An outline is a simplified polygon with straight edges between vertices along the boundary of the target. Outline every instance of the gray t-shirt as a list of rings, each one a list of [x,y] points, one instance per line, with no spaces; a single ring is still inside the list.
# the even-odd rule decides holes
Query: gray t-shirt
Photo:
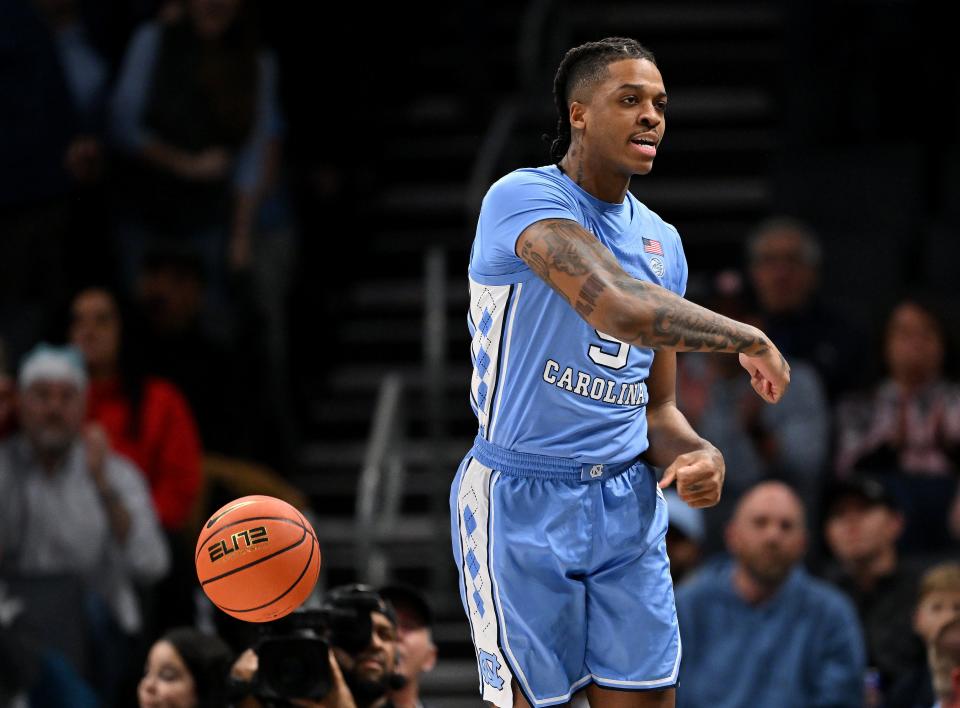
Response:
[[[91,589],[99,593],[111,608],[119,625],[129,633],[140,629],[141,619],[133,582],[152,583],[164,576],[169,566],[169,552],[143,475],[130,461],[113,454],[107,454],[105,472],[109,486],[117,495],[130,516],[130,531],[122,545],[112,533],[104,504],[87,467],[84,443],[78,440],[68,452],[59,468],[50,473],[39,464],[28,441],[21,435],[0,444],[0,569],[31,575],[71,573],[82,577]]]

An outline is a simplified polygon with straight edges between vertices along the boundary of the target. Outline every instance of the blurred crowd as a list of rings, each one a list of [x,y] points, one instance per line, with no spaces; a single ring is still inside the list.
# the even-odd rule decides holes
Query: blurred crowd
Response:
[[[723,314],[757,324],[775,340],[793,367],[790,393],[776,406],[763,406],[734,358],[710,353],[680,356],[678,403],[699,433],[722,449],[727,477],[720,505],[701,511],[688,508],[674,494],[669,497],[671,524],[667,544],[677,589],[677,605],[684,651],[678,694],[678,706],[880,706],[918,708],[960,699],[960,670],[937,678],[935,643],[953,641],[960,612],[960,386],[948,324],[936,301],[920,292],[901,296],[886,314],[878,337],[825,301],[819,284],[822,244],[808,226],[795,219],[777,218],[762,222],[746,240],[744,273],[723,271],[693,296]]]
[[[0,97],[0,418],[0,705],[81,706],[168,705],[226,705],[229,681],[256,682],[256,640],[213,620],[197,591],[191,555],[197,528],[223,501],[260,490],[305,507],[305,499],[283,479],[292,467],[297,435],[289,404],[287,298],[298,246],[283,164],[285,134],[277,59],[261,40],[252,6],[240,0],[193,0],[132,3],[93,13],[73,0],[0,0],[4,89]],[[744,269],[720,273],[689,295],[720,313],[759,324],[793,365],[790,394],[777,406],[762,405],[733,356],[691,353],[680,357],[678,402],[694,427],[726,456],[726,484],[720,505],[698,512],[668,494],[672,521],[668,537],[684,649],[678,706],[885,706],[906,708],[960,705],[960,386],[949,324],[936,301],[919,292],[897,299],[876,335],[821,296],[822,243],[803,221],[776,217],[745,235]],[[330,659],[331,677],[373,705],[418,706],[418,676],[436,663],[429,606],[415,594],[384,590],[373,605],[368,645]],[[364,695],[363,672],[378,674]]]
[[[0,93],[0,388],[0,650],[6,665],[0,677],[0,704],[29,695],[31,705],[129,705],[151,643],[173,628],[201,623],[192,557],[198,527],[222,502],[251,492],[269,493],[305,507],[305,499],[283,479],[295,464],[296,429],[288,396],[287,301],[297,242],[282,159],[286,128],[280,107],[278,61],[261,39],[254,4],[237,0],[117,3],[70,0],[2,0],[0,31],[3,89]]]

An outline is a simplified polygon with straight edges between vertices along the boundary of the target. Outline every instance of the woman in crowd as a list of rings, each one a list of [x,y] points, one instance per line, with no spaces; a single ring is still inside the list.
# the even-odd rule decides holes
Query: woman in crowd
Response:
[[[951,500],[955,498],[960,465],[960,385],[946,377],[947,338],[944,326],[930,307],[918,300],[906,299],[896,305],[886,323],[883,352],[887,375],[868,393],[846,397],[841,401],[837,415],[837,446],[836,471],[843,477],[854,471],[865,471],[883,475],[900,500],[907,518],[907,529],[901,542],[907,549],[934,550],[950,543],[947,531]],[[960,506],[954,501],[954,516]]]
[[[145,375],[137,356],[134,337],[130,336],[131,323],[122,321],[118,301],[108,290],[88,287],[72,300],[69,339],[84,355],[90,379],[88,403],[88,420],[99,425],[113,449],[132,460],[147,477],[158,515],[165,529],[172,532],[181,529],[193,507],[200,486],[201,444],[192,413],[181,393],[169,382]]]
[[[190,627],[178,627],[169,631],[151,647],[137,693],[139,708],[222,708],[227,705],[227,679],[232,661],[232,653],[228,645],[215,635],[206,635]]]

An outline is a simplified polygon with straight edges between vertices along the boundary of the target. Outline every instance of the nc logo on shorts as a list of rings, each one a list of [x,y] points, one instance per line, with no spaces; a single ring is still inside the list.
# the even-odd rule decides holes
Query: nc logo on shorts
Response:
[[[589,473],[592,478],[596,478],[602,476],[603,472],[603,464],[596,464],[591,467]]]
[[[498,660],[494,655],[479,649],[479,664],[482,677],[485,683],[498,690],[502,688],[505,680],[499,676],[498,672],[501,667]]]

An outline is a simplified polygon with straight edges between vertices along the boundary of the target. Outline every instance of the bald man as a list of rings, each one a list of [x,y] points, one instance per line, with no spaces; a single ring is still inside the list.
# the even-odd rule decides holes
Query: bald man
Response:
[[[939,631],[930,648],[930,663],[934,686],[938,701],[935,708],[960,708],[960,617],[947,624]]]
[[[857,708],[862,705],[865,653],[856,613],[844,594],[807,574],[801,564],[807,541],[804,509],[798,496],[787,486],[778,482],[763,482],[743,495],[727,528],[725,538],[731,558],[708,564],[676,593],[683,650],[677,707],[713,707],[774,706],[781,708],[821,706]]]

